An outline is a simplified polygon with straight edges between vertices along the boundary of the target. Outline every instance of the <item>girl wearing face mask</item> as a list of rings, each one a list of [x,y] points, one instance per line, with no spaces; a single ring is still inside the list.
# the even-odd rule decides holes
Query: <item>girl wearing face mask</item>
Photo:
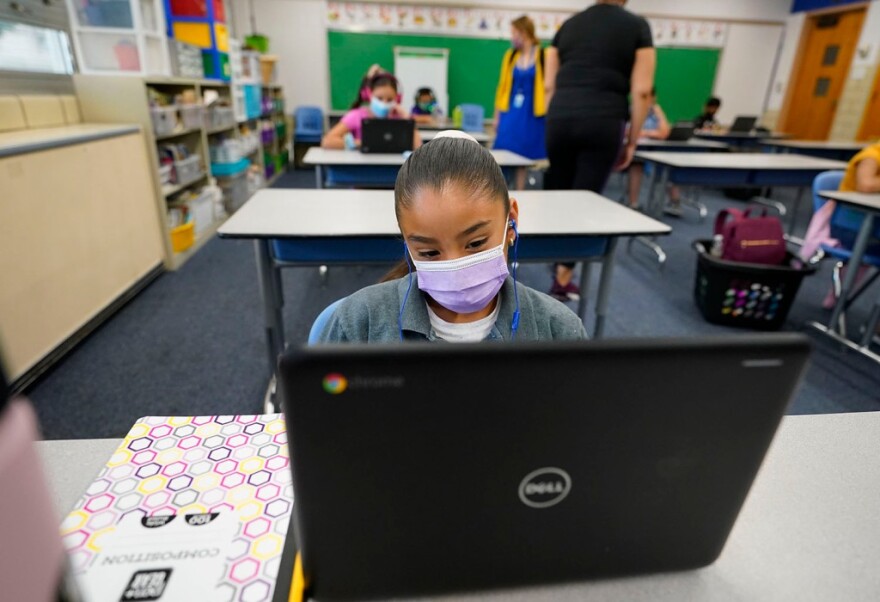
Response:
[[[371,78],[368,83],[369,93],[369,104],[348,111],[336,125],[328,131],[322,139],[321,147],[331,149],[355,149],[360,147],[362,135],[362,122],[364,118],[395,119],[405,119],[409,118],[405,111],[398,103],[399,88],[397,79],[393,75],[386,73],[379,73]],[[418,148],[422,144],[417,129],[414,133],[414,148]]]
[[[511,48],[504,55],[496,94],[494,123],[496,130],[495,149],[508,150],[535,160],[545,159],[547,155],[545,144],[545,122],[546,104],[544,98],[544,54],[535,32],[534,22],[527,16],[521,16],[511,23]],[[522,169],[517,175],[517,189],[524,188],[526,172]]]
[[[441,132],[433,141],[413,153],[400,170],[395,187],[395,210],[404,243],[405,263],[385,281],[352,294],[338,307],[321,336],[323,342],[368,342],[431,341],[464,342],[518,340],[525,341],[579,339],[587,337],[582,322],[569,308],[548,296],[516,282],[507,265],[516,254],[518,209],[516,200],[509,197],[503,174],[490,152],[465,133]]]

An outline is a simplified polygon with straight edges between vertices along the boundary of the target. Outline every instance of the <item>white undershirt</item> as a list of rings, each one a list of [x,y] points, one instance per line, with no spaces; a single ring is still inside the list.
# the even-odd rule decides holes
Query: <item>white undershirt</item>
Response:
[[[482,341],[488,336],[496,322],[500,309],[501,303],[500,295],[496,299],[495,308],[491,314],[486,317],[473,322],[461,323],[451,323],[440,318],[428,304],[428,314],[432,328],[437,337],[451,343],[477,342]]]

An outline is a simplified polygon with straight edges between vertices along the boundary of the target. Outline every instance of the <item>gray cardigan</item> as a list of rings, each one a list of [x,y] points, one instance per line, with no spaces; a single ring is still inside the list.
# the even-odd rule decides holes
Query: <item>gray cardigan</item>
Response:
[[[320,343],[354,342],[367,343],[400,341],[398,322],[400,308],[408,287],[408,276],[403,278],[367,287],[346,298],[338,307],[321,334]],[[524,285],[516,284],[520,306],[520,319],[516,341],[574,340],[588,338],[583,323],[574,312],[557,300]],[[431,326],[424,294],[417,288],[417,280],[413,278],[412,287],[401,320],[404,341],[439,341]],[[501,288],[501,305],[496,323],[486,340],[511,340],[511,325],[515,308],[514,283],[509,276]]]

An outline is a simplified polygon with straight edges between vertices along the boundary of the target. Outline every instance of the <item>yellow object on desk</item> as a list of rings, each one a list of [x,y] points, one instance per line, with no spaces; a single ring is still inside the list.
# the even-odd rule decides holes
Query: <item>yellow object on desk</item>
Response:
[[[195,238],[194,221],[189,222],[171,229],[171,241],[174,252],[179,253],[188,249],[195,243]]]

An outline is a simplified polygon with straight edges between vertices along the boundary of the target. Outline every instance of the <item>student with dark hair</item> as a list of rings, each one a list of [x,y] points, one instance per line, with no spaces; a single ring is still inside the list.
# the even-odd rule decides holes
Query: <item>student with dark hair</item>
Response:
[[[365,118],[394,119],[405,119],[409,117],[404,109],[399,106],[399,86],[398,81],[392,74],[381,72],[372,77],[368,82],[369,96],[369,106],[355,108],[347,112],[338,123],[325,134],[321,142],[322,148],[335,149],[355,149],[360,147],[362,136],[362,123]],[[421,138],[415,129],[413,147],[418,148],[421,144]]]
[[[442,112],[437,102],[436,96],[433,90],[429,87],[422,87],[416,92],[414,100],[415,102],[411,110],[412,118],[418,123],[431,123],[438,117],[442,116]]]
[[[703,111],[694,121],[695,128],[699,130],[713,128],[719,124],[716,119],[716,115],[721,105],[721,100],[717,97],[710,97],[706,102],[704,106]]]
[[[404,244],[405,270],[402,276],[355,292],[339,306],[321,335],[322,342],[375,342],[420,341],[476,342],[486,340],[554,340],[586,338],[583,323],[569,308],[549,297],[515,281],[518,209],[517,201],[509,197],[503,173],[491,153],[464,132],[441,132],[433,141],[415,151],[402,166],[395,185],[395,210]],[[508,261],[513,261],[513,278],[508,270]]]

